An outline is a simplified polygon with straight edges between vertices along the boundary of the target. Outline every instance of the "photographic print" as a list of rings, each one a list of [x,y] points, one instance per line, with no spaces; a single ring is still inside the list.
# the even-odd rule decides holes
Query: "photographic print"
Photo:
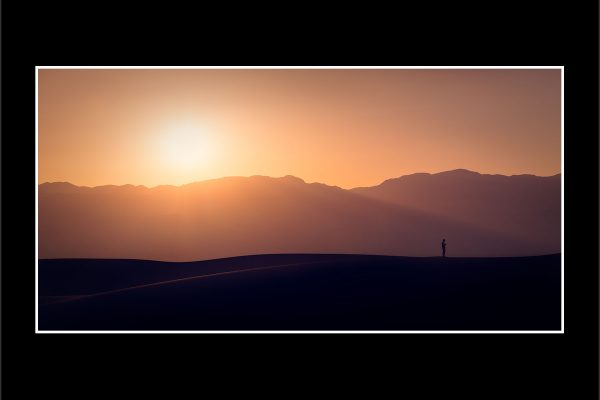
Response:
[[[563,332],[562,168],[563,140],[563,67],[41,67],[37,67],[36,332],[433,332]]]

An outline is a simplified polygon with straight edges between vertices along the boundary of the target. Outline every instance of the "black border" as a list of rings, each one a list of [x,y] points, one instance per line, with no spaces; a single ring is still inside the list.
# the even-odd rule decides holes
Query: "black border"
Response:
[[[206,385],[216,385],[223,395],[234,388],[272,390],[281,382],[288,383],[281,395],[303,391],[316,382],[334,384],[337,392],[347,389],[373,397],[383,387],[398,395],[411,388],[419,390],[424,397],[436,390],[440,395],[484,398],[494,394],[522,398],[563,395],[579,399],[598,398],[598,64],[598,4],[557,5],[553,3],[501,4],[459,10],[456,5],[428,5],[417,11],[397,7],[370,9],[346,5],[344,9],[293,7],[289,9],[231,6],[218,11],[205,4],[195,11],[187,6],[167,8],[148,4],[133,7],[98,5],[85,10],[82,5],[51,4],[33,5],[15,0],[2,4],[2,393],[6,398],[40,396],[47,398],[84,397],[88,392],[123,397],[129,394],[140,397],[146,392],[177,397],[181,390],[191,390],[187,395],[202,395]],[[565,334],[358,335],[34,335],[34,115],[35,65],[565,65]],[[343,372],[341,381],[333,377]]]

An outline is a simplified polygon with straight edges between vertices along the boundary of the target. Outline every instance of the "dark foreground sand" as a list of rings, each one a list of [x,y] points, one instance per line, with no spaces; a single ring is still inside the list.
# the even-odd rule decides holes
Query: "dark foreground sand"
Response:
[[[421,258],[356,255],[281,254],[248,256],[189,263],[173,263],[137,260],[110,260],[71,259],[39,261],[39,330],[560,330],[561,308],[561,272],[560,255],[510,258]]]

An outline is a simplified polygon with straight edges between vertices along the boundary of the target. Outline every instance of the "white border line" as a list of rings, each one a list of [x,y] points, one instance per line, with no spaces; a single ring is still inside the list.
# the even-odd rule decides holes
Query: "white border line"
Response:
[[[564,237],[565,239],[564,230],[564,65],[561,69],[561,331],[563,334],[565,329],[564,326]]]
[[[305,334],[396,334],[400,333],[409,334],[495,334],[500,333],[517,334],[521,334],[525,333],[530,334],[559,334],[564,332],[558,330],[548,331],[520,331],[516,330],[506,331],[419,331],[330,331],[290,331],[286,330],[260,331],[113,331],[115,330],[107,331],[49,331],[39,331],[35,333],[44,334],[78,334],[95,333],[118,334],[134,334],[139,333],[162,334],[178,333],[179,334],[195,334],[199,333],[206,334],[256,334],[260,333],[273,334],[296,334],[300,333]]]
[[[521,69],[562,69],[564,66],[504,66],[500,67],[494,66],[38,66],[35,68],[44,69],[97,69],[101,70],[106,69],[129,69],[133,70],[154,69],[233,69],[265,69],[269,70],[276,69],[306,70],[315,69],[323,70],[334,69],[428,69],[432,70],[443,69]]]
[[[89,333],[126,334],[134,333],[153,334],[175,333],[182,334],[195,334],[199,333],[208,334],[252,334],[256,333],[277,334],[294,334],[298,333],[313,334],[329,334],[333,333],[354,334],[366,333],[391,334],[401,333],[410,334],[494,334],[498,333],[513,334],[548,334],[564,333],[564,66],[35,66],[35,131],[36,173],[35,203],[36,207],[35,224],[36,235],[35,242],[35,333],[46,334],[85,334]],[[289,330],[257,331],[248,330],[244,331],[182,331],[144,330],[140,331],[132,330],[116,331],[112,330],[100,331],[74,331],[49,330],[39,331],[38,325],[38,201],[38,73],[40,69],[84,70],[91,69],[137,70],[154,69],[233,69],[280,69],[295,70],[318,69],[324,70],[333,69],[418,69],[422,70],[455,69],[469,70],[474,69],[515,69],[519,70],[536,69],[560,69],[561,73],[561,330],[532,330],[528,331],[502,330],[489,331],[473,330],[469,331],[457,330],[434,330],[374,331],[370,330],[358,331],[354,330],[342,331],[332,331],[328,330],[318,331],[293,331]]]
[[[35,316],[36,314],[35,327],[36,333],[39,333],[38,324],[38,260],[39,256],[38,245],[38,181],[38,112],[38,67],[36,67],[35,80],[35,132],[36,130],[35,139],[35,175],[36,179],[35,186],[35,205],[36,209],[35,220]]]

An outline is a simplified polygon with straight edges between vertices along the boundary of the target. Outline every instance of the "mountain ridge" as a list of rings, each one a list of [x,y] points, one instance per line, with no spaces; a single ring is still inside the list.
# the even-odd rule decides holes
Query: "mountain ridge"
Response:
[[[321,182],[307,182],[301,178],[290,174],[279,177],[273,177],[265,175],[235,176],[235,175],[190,182],[179,185],[163,184],[152,186],[128,184],[117,185],[113,184],[108,184],[92,186],[82,185],[76,185],[67,181],[48,181],[38,184],[38,187],[56,185],[63,187],[89,188],[91,189],[107,187],[128,187],[148,189],[150,190],[158,188],[175,188],[223,180],[246,179],[262,179],[266,178],[284,182],[291,182],[322,185],[332,187],[337,187],[343,190],[351,190],[376,187],[386,183],[401,179],[420,176],[424,177],[429,176],[450,176],[454,175],[489,176],[510,178],[515,177],[556,178],[561,176],[561,173],[550,175],[518,174],[509,175],[499,174],[486,174],[466,169],[460,168],[435,173],[419,172],[403,175],[387,179],[378,184],[369,186],[359,186],[347,189]]]
[[[399,256],[433,256],[439,254],[441,239],[446,237],[450,256],[520,256],[555,253],[561,250],[561,211],[560,180],[541,177],[505,177],[460,171],[447,174],[425,174],[402,178],[368,188],[344,189],[319,183],[309,183],[290,175],[278,178],[261,176],[224,178],[177,186],[146,187],[129,185],[119,186],[79,187],[66,183],[42,184],[39,191],[39,255],[43,258],[133,258],[171,261],[200,260],[248,254],[281,253],[322,253],[385,254]]]

